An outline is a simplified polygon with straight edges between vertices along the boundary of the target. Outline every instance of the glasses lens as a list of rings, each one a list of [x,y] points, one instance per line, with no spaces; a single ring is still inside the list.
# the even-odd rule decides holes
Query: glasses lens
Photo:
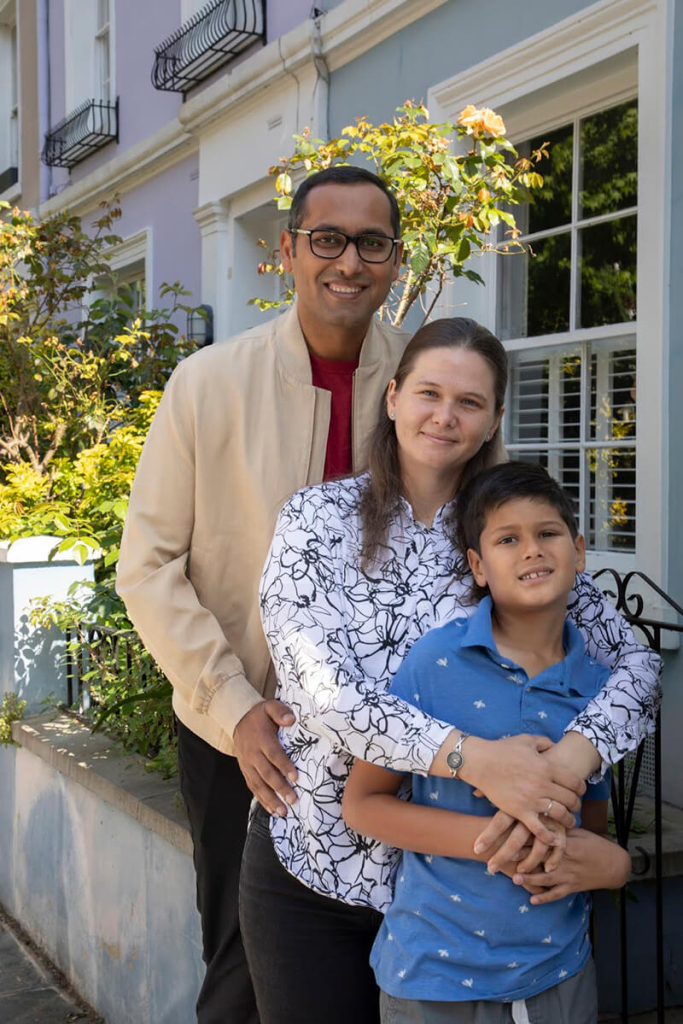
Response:
[[[320,230],[314,230],[310,236],[311,246],[313,253],[324,258],[332,258],[339,256],[344,249],[346,244],[346,237],[342,234],[336,232]]]
[[[389,257],[393,248],[393,242],[390,238],[380,235],[363,235],[358,240],[358,248],[359,254],[364,261],[369,262],[385,262]]]

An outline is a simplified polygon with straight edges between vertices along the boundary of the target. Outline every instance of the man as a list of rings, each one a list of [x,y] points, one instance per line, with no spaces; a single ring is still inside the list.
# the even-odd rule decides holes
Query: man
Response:
[[[297,304],[282,317],[196,354],[179,365],[170,380],[145,443],[133,489],[121,548],[117,586],[139,634],[173,685],[179,736],[180,784],[191,824],[206,973],[197,1008],[199,1024],[255,1024],[258,1018],[239,933],[237,887],[251,793],[272,813],[284,814],[295,795],[283,776],[294,782],[293,768],[277,742],[277,726],[293,721],[285,706],[272,698],[274,677],[259,617],[257,589],[279,507],[299,487],[359,469],[363,462],[363,446],[381,398],[409,336],[372,318],[398,275],[402,250],[397,202],[377,176],[356,167],[339,167],[313,174],[298,188],[281,242],[283,268],[294,276]]]

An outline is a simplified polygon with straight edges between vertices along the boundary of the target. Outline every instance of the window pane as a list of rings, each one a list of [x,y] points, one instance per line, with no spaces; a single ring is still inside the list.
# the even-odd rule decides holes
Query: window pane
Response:
[[[617,440],[636,439],[636,352],[629,341],[619,348],[611,341],[595,347],[591,359],[591,390],[590,437],[597,440]]]
[[[637,204],[637,149],[638,119],[637,102],[634,100],[595,114],[581,122],[580,139],[582,181],[579,196],[580,217],[586,218],[617,211]]]
[[[588,545],[591,549],[604,551],[615,550],[626,552],[635,550],[636,459],[635,448],[604,449],[606,448],[587,450],[589,481],[589,514]]]
[[[569,232],[557,236],[535,241],[532,246],[532,253],[512,254],[500,258],[499,289],[499,330],[502,339],[537,336],[565,331],[569,329],[570,261],[571,244]]]
[[[512,353],[510,359],[510,394],[508,404],[508,437],[511,444],[533,443],[540,441],[558,442],[579,440],[581,421],[581,351],[580,347],[544,348],[529,353]]]
[[[528,359],[522,360],[515,358],[516,354],[512,354],[511,361],[509,411],[507,415],[509,427],[509,436],[513,442],[529,443],[548,440],[548,359]]]
[[[99,30],[109,23],[109,0],[98,0],[98,16],[97,29]]]
[[[532,233],[568,224],[571,219],[573,140],[573,125],[570,124],[554,131],[545,133],[518,146],[520,156],[529,156],[545,142],[549,142],[549,158],[541,161],[535,168],[544,177],[544,185],[529,208],[527,232]]]
[[[581,277],[580,294],[579,327],[593,327],[608,324],[630,322],[636,319],[636,273],[637,217],[633,215],[583,229],[579,233],[580,273]]]

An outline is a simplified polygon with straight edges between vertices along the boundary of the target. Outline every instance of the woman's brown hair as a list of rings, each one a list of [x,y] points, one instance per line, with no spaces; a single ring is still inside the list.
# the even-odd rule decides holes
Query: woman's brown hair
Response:
[[[397,438],[394,423],[387,415],[386,392],[381,403],[377,421],[368,443],[367,467],[370,472],[369,480],[361,498],[360,510],[362,534],[361,563],[365,569],[377,562],[380,549],[384,546],[390,521],[400,511],[401,479]],[[503,345],[489,330],[470,318],[456,317],[433,321],[420,328],[407,346],[394,376],[396,391],[400,390],[419,356],[425,351],[441,348],[464,348],[477,353],[487,362],[493,372],[495,409],[498,413],[503,407],[508,375],[508,359]],[[498,428],[492,439],[483,445],[467,464],[460,479],[460,487],[482,470],[507,460]]]

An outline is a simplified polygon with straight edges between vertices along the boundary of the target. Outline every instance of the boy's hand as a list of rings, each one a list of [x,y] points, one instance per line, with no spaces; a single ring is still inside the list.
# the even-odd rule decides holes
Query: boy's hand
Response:
[[[625,884],[631,869],[631,860],[627,852],[607,838],[581,829],[574,829],[567,836],[566,855],[562,862],[552,873],[540,872],[531,873],[518,871],[513,874],[513,882],[531,891],[540,888],[542,892],[532,895],[531,904],[538,905],[553,902],[573,893],[601,888],[619,888]]]
[[[468,739],[465,760],[458,776],[484,793],[491,803],[526,826],[528,830],[548,845],[556,846],[558,841],[549,826],[549,818],[567,828],[574,827],[573,813],[580,809],[580,797],[585,791],[585,783],[577,774],[562,765],[555,765],[541,755],[554,744],[549,739],[539,736],[519,735],[495,741],[487,741],[473,736]],[[475,843],[475,852],[483,852],[490,847],[511,824],[496,816]],[[516,850],[525,845],[521,840]]]

